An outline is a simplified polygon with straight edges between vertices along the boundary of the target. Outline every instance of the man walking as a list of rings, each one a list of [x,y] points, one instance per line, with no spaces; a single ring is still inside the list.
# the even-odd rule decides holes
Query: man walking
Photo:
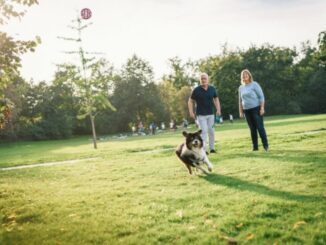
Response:
[[[207,146],[206,148],[207,134],[208,134],[209,141],[209,145],[210,153],[215,153],[215,148],[214,144],[215,140],[214,129],[214,120],[215,122],[214,107],[215,107],[217,116],[221,116],[221,109],[220,102],[216,90],[213,86],[209,85],[209,79],[207,73],[201,73],[200,78],[200,85],[195,88],[192,92],[191,96],[188,101],[188,106],[190,117],[195,118],[194,108],[194,104],[196,104],[196,112],[197,118],[200,128],[202,131],[202,136],[204,143],[205,150],[208,151]]]

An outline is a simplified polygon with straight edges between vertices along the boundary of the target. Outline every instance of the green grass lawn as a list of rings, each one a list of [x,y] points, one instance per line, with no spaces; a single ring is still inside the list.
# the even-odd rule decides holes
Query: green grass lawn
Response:
[[[232,125],[226,122],[221,126],[216,126],[216,143],[217,153],[208,156],[214,165],[213,173],[207,176],[202,174],[190,176],[185,167],[174,154],[174,148],[184,140],[180,131],[151,136],[131,137],[122,140],[110,139],[98,142],[98,150],[92,149],[92,141],[86,137],[69,140],[34,142],[24,142],[0,145],[0,168],[22,165],[76,159],[81,159],[79,163],[26,169],[0,170],[0,244],[228,244],[326,244],[326,115],[268,117],[264,120],[270,143],[270,152],[252,152],[248,128],[243,120],[237,121]]]

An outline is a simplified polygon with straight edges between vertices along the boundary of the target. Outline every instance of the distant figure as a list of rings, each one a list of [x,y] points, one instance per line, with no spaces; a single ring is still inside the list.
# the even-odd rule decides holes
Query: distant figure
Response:
[[[161,129],[164,130],[165,130],[165,123],[163,121],[161,124]]]
[[[142,121],[140,121],[138,125],[138,132],[139,134],[143,134],[144,132],[144,127]]]
[[[136,128],[134,124],[132,127],[132,133],[135,134],[136,130]]]
[[[177,124],[175,119],[173,119],[173,128],[175,132],[177,129]]]
[[[188,127],[188,123],[187,119],[183,118],[183,128],[187,128]]]
[[[176,131],[177,127],[175,118],[174,120],[173,118],[170,122],[170,129]]]
[[[152,122],[150,125],[150,130],[152,135],[155,135],[156,129],[157,126],[156,126],[155,122]]]
[[[229,119],[232,124],[233,122],[233,115],[231,114],[229,114]]]
[[[219,123],[222,124],[223,124],[223,117],[221,115],[219,118]]]
[[[253,146],[253,151],[258,151],[258,141],[257,130],[262,141],[265,151],[268,151],[269,146],[267,137],[263,121],[263,116],[265,112],[264,108],[265,104],[265,100],[264,95],[262,89],[258,83],[254,81],[252,76],[249,70],[246,69],[241,72],[241,84],[239,88],[239,112],[241,119],[245,115],[251,134],[251,138]]]
[[[169,124],[171,130],[172,128],[173,130],[173,120],[171,120]]]
[[[217,116],[221,115],[221,108],[219,99],[216,90],[213,86],[209,85],[209,79],[207,73],[202,73],[200,76],[200,85],[195,88],[192,92],[191,96],[188,101],[188,106],[190,117],[195,119],[195,114],[193,110],[195,102],[196,104],[196,113],[200,128],[202,131],[202,136],[204,143],[204,147],[207,152],[208,150],[206,146],[207,134],[209,139],[209,148],[211,153],[215,153],[215,138],[214,125],[215,119],[214,112],[213,108],[215,107]]]

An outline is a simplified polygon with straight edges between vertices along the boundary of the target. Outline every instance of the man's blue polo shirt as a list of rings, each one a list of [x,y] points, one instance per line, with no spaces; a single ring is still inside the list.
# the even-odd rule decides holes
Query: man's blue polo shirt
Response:
[[[202,86],[198,86],[192,91],[191,98],[192,100],[196,101],[196,114],[199,115],[213,115],[214,113],[214,106],[213,99],[217,97],[217,93],[216,89],[212,86],[209,85],[206,91]]]

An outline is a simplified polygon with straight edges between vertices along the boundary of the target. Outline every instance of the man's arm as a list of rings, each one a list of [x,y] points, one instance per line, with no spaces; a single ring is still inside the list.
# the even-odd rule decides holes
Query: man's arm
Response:
[[[194,100],[193,100],[190,98],[189,97],[188,103],[188,107],[189,113],[191,118],[195,119],[194,108]]]
[[[221,115],[221,107],[220,102],[218,97],[216,97],[213,99],[216,110],[218,115]]]

